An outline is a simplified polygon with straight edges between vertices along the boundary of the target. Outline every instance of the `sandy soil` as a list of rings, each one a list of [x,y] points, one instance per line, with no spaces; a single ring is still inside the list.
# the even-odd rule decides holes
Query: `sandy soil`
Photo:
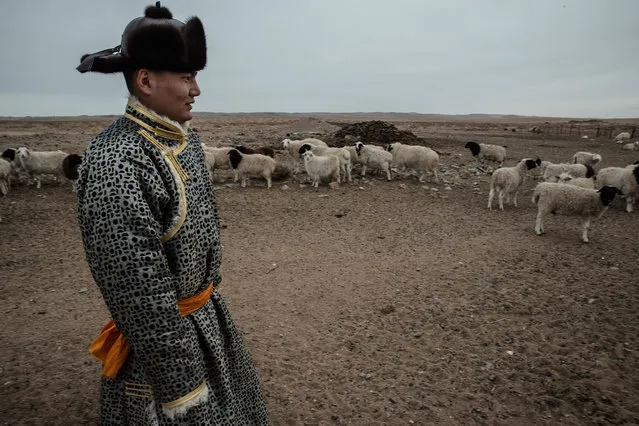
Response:
[[[591,228],[591,244],[581,244],[577,217],[549,217],[544,237],[534,236],[535,206],[529,201],[535,178],[525,184],[518,209],[508,206],[504,212],[486,210],[489,176],[463,173],[472,159],[462,144],[471,139],[508,145],[510,166],[525,155],[555,161],[568,160],[576,150],[594,150],[604,155],[602,166],[623,165],[639,159],[639,153],[625,152],[609,140],[557,140],[526,132],[504,133],[501,123],[401,122],[397,126],[428,138],[441,154],[444,182],[419,184],[414,177],[400,177],[390,183],[375,176],[336,189],[301,187],[296,180],[277,182],[269,192],[257,181],[245,190],[221,181],[216,183],[223,224],[223,293],[245,337],[259,371],[273,424],[510,424],[639,424],[639,320],[638,316],[639,212],[627,214],[619,201]],[[109,317],[86,264],[76,220],[74,195],[68,185],[47,184],[41,189],[18,185],[0,201],[0,269],[0,424],[95,424],[100,365],[86,349]],[[81,153],[88,140],[111,120],[27,121],[0,121],[0,150],[21,145]],[[249,117],[199,120],[196,124],[205,143],[258,142],[276,143],[295,125],[294,119],[277,117],[254,119]]]

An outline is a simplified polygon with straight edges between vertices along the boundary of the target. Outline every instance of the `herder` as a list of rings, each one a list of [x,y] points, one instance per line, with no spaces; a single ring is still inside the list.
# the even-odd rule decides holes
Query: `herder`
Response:
[[[184,23],[172,18],[172,13],[158,2],[125,27],[120,46],[84,56],[77,70],[81,72],[123,73],[131,95],[124,114],[91,141],[85,153],[78,183],[78,216],[88,263],[113,320],[107,324],[90,347],[91,354],[103,362],[101,394],[101,423],[112,425],[146,425],[157,424],[220,425],[269,424],[259,381],[250,356],[219,292],[221,251],[218,209],[198,136],[188,128],[194,99],[200,94],[195,75],[205,67],[207,59],[205,33],[201,22],[196,16]]]

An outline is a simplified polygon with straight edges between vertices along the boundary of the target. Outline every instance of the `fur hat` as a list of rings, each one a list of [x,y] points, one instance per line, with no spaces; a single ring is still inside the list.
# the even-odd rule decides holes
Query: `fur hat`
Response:
[[[80,65],[76,69],[82,73],[89,71],[104,73],[114,73],[145,68],[152,70],[178,72],[194,72],[203,69],[206,65],[207,58],[205,33],[202,23],[198,17],[191,17],[186,23],[173,19],[172,13],[165,7],[161,7],[159,0],[155,6],[149,6],[145,9],[144,16],[133,19],[126,27],[122,35],[121,44],[113,48],[82,56]]]

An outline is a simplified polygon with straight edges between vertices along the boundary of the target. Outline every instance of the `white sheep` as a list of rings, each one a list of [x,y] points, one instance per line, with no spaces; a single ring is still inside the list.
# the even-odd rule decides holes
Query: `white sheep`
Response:
[[[573,164],[581,164],[593,167],[602,161],[602,157],[600,154],[589,152],[580,151],[573,155],[572,160],[573,158]]]
[[[611,186],[616,188],[626,197],[626,211],[630,213],[633,209],[636,199],[639,195],[639,165],[632,165],[625,167],[611,167],[601,169],[597,175],[596,181],[598,187]]]
[[[12,170],[12,166],[10,162],[0,157],[0,193],[5,196],[9,191],[10,187],[10,183]]]
[[[616,143],[620,144],[627,140],[630,140],[631,136],[629,132],[620,132],[615,138]]]
[[[294,164],[294,173],[299,173],[299,168],[301,156],[299,150],[301,146],[305,144],[309,144],[315,146],[328,146],[325,142],[315,138],[308,138],[301,140],[292,140],[287,138],[282,141],[282,145],[285,150],[292,159]]]
[[[267,188],[271,189],[271,178],[276,166],[276,163],[274,159],[268,156],[261,154],[243,154],[234,148],[229,151],[229,158],[231,166],[237,173],[238,177],[242,180],[241,186],[246,188],[247,179],[250,177],[263,177],[267,182]]]
[[[337,148],[321,146],[316,146],[308,144],[303,144],[299,149],[299,154],[303,155],[306,151],[311,150],[315,155],[320,156],[334,155],[340,160],[340,170],[344,177],[344,181],[352,182],[352,178],[351,173],[352,169],[350,152],[344,148]]]
[[[216,159],[215,153],[209,151],[205,149],[202,151],[204,152],[205,162],[211,180],[213,180],[214,176],[215,163]]]
[[[388,144],[387,149],[393,156],[393,162],[396,167],[402,167],[414,169],[420,173],[419,182],[423,182],[427,172],[433,172],[435,182],[438,182],[438,178],[437,169],[439,165],[439,156],[436,151],[428,147],[413,145],[405,145],[398,142]]]
[[[235,148],[231,147],[210,147],[203,143],[202,142],[202,147],[205,153],[211,154],[215,156],[215,160],[213,163],[216,169],[227,170],[232,168],[230,163],[228,153]]]
[[[548,162],[540,162],[541,166],[544,167],[543,178],[544,181],[556,183],[559,177],[562,173],[567,173],[576,178],[581,177],[589,178],[595,175],[594,169],[590,166],[579,164],[560,163],[556,164]]]
[[[303,155],[306,172],[312,178],[312,186],[318,188],[320,179],[330,177],[334,179],[339,183],[340,181],[340,163],[339,158],[333,155],[321,156],[316,156],[311,150],[307,150]]]
[[[380,169],[386,173],[388,182],[392,180],[391,169],[391,164],[393,160],[393,155],[389,152],[381,149],[374,145],[365,145],[361,142],[357,142],[355,145],[356,155],[362,164],[362,177],[364,177],[366,172],[366,167],[372,167]]]
[[[595,188],[594,182],[594,178],[575,178],[568,173],[564,172],[558,176],[558,183],[567,184],[584,188],[593,189]]]
[[[475,157],[481,162],[485,160],[498,163],[500,168],[502,166],[507,157],[506,148],[502,146],[482,143],[471,142],[466,142],[465,148],[470,149],[471,153]]]
[[[599,219],[607,209],[614,199],[615,195],[620,191],[614,187],[606,186],[598,190],[583,188],[576,186],[559,183],[543,182],[537,185],[533,193],[532,202],[538,204],[538,211],[535,224],[535,234],[540,235],[544,234],[543,219],[549,213],[569,215],[577,215],[583,217],[582,230],[582,241],[588,244],[588,230],[592,217],[596,215]]]
[[[635,141],[635,142],[624,144],[621,149],[633,151],[635,150],[639,150],[639,141]]]
[[[64,176],[63,161],[69,154],[60,150],[56,151],[32,151],[26,147],[21,147],[16,150],[15,157],[15,162],[28,176],[36,181],[36,188],[41,188],[41,183],[40,176],[46,174],[55,175],[61,182]]]
[[[513,205],[517,208],[517,197],[519,188],[524,182],[527,171],[534,168],[538,165],[534,159],[526,158],[520,161],[516,166],[510,167],[503,167],[494,171],[491,178],[490,189],[488,197],[488,209],[492,209],[492,203],[495,193],[498,192],[498,201],[500,210],[504,210],[503,202],[505,197],[507,202],[509,201],[511,196],[513,196]]]

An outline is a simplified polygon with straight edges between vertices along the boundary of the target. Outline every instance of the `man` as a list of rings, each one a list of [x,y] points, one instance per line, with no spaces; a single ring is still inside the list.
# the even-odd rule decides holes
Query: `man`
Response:
[[[146,8],[144,16],[134,19],[125,28],[120,46],[82,57],[78,70],[106,73],[122,72],[131,95],[124,114],[92,140],[85,153],[78,183],[78,216],[88,263],[113,320],[103,330],[90,347],[91,353],[104,363],[101,391],[101,423],[106,424],[176,424],[209,425],[269,424],[258,379],[248,352],[217,289],[221,282],[220,269],[221,253],[218,209],[198,136],[188,129],[192,104],[200,93],[195,74],[206,66],[206,41],[202,24],[196,16],[183,23],[172,18],[171,12],[158,4]]]

